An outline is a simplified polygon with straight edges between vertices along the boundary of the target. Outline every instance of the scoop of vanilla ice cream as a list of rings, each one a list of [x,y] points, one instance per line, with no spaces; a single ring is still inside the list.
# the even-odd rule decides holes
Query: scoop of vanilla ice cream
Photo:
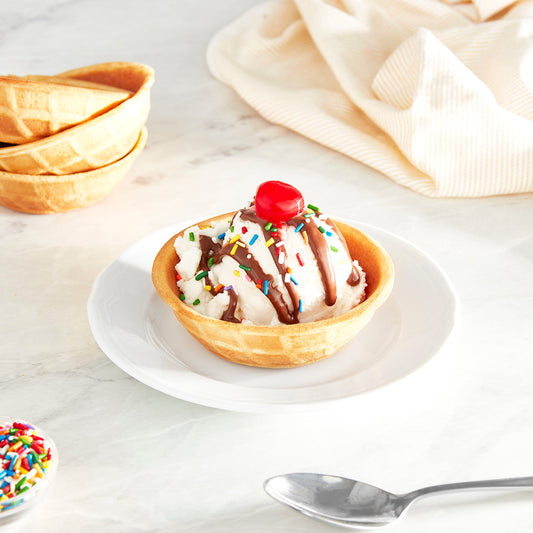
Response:
[[[225,256],[220,264],[216,265],[213,270],[218,280],[226,286],[232,286],[238,296],[238,303],[236,312],[236,316],[241,319],[243,323],[259,325],[275,325],[280,324],[275,310],[271,303],[261,290],[247,276],[246,272],[239,268],[239,264],[229,256]]]
[[[214,296],[206,289],[206,282],[202,279],[196,280],[199,265],[202,254],[200,246],[200,235],[208,236],[213,242],[221,241],[218,236],[224,234],[229,227],[229,223],[226,222],[200,229],[197,225],[188,228],[183,237],[176,238],[174,246],[177,254],[180,259],[175,268],[180,278],[177,283],[186,303],[192,306],[200,313],[210,317],[219,319],[229,304],[229,296],[223,290]]]
[[[309,322],[343,314],[351,309],[361,302],[364,297],[366,284],[365,274],[356,260],[352,261],[348,251],[331,225],[326,222],[327,217],[310,217],[305,219],[304,225],[301,230],[297,232],[289,228],[285,236],[285,247],[287,251],[287,263],[292,271],[292,276],[298,284],[298,288],[302,303],[299,319],[300,322]],[[314,224],[318,227],[322,227],[328,244],[327,250],[334,270],[337,296],[336,302],[331,307],[325,304],[325,289],[315,255],[305,240],[304,233],[308,224]],[[351,286],[347,282],[354,264],[361,278],[357,286]]]
[[[239,210],[232,221],[233,233],[227,232],[224,243],[230,242],[234,235],[240,235],[240,240],[246,244],[250,255],[261,265],[263,271],[273,277],[270,289],[274,288],[280,291],[285,302],[292,308],[289,294],[267,246],[267,241],[264,236],[262,226],[257,223],[243,220]],[[255,283],[247,281],[246,275],[241,275],[235,279],[223,278],[235,284],[240,295],[239,302],[243,323],[247,323],[259,325],[276,325],[280,324],[276,311],[262,289],[257,287]],[[225,268],[234,275],[235,266],[239,267],[233,259],[230,266],[230,261],[226,261]]]

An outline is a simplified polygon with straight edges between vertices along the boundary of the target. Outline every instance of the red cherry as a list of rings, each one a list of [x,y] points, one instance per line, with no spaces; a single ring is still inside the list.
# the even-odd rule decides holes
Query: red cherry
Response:
[[[255,206],[257,216],[265,220],[272,222],[284,222],[302,213],[304,206],[304,201],[300,192],[294,187],[286,183],[279,181],[268,181],[262,183],[258,188],[255,197]]]

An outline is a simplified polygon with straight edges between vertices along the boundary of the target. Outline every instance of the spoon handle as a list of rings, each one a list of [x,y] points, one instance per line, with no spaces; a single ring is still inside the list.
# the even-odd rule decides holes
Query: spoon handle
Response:
[[[533,489],[533,476],[529,477],[507,478],[488,480],[465,482],[446,484],[426,487],[416,490],[404,495],[404,497],[412,501],[421,497],[437,493],[470,490],[517,488],[529,488]]]

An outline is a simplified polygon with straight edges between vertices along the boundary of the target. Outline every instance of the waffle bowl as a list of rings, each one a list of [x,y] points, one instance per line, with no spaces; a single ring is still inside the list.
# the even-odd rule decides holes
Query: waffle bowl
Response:
[[[38,76],[0,76],[0,142],[12,144],[25,144],[52,135],[77,124],[84,122],[104,113],[130,97],[132,93],[128,90],[90,82],[60,77]]]
[[[25,144],[0,148],[0,170],[11,173],[39,175],[63,175],[84,172],[100,168],[119,160],[131,151],[148,116],[150,105],[150,89],[154,80],[154,72],[150,67],[136,63],[117,62],[94,65],[73,70],[57,75],[57,77],[107,85],[131,92],[132,96],[100,116],[39,140]]]
[[[342,222],[334,221],[345,238],[351,255],[356,258],[366,274],[366,299],[350,311],[340,316],[319,321],[291,325],[263,326],[230,323],[205,316],[195,311],[180,300],[180,292],[176,284],[175,267],[179,259],[174,248],[175,239],[187,230],[181,231],[166,242],[157,255],[153,264],[152,273],[153,284],[163,301],[170,306],[176,317],[191,335],[207,349],[218,356],[233,362],[251,366],[273,368],[289,368],[310,364],[330,356],[339,350],[368,323],[376,311],[386,300],[393,287],[394,271],[391,259],[381,246],[359,230]],[[197,223],[200,227],[230,219],[234,213],[229,213]]]
[[[11,209],[28,213],[41,214],[62,212],[90,205],[99,201],[109,194],[127,172],[145,145],[147,136],[146,127],[137,134],[137,140],[130,152],[118,161],[95,170],[61,176],[53,175],[29,175],[0,172],[0,204]]]

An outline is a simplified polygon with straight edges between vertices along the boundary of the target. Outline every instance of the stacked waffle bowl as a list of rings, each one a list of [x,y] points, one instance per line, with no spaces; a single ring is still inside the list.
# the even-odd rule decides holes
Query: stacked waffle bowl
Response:
[[[30,213],[52,213],[66,211],[93,204],[108,195],[127,172],[145,144],[147,135],[145,125],[150,106],[150,89],[154,81],[154,71],[149,67],[138,63],[114,62],[89,66],[69,71],[53,76],[0,76],[0,204],[15,210]]]

